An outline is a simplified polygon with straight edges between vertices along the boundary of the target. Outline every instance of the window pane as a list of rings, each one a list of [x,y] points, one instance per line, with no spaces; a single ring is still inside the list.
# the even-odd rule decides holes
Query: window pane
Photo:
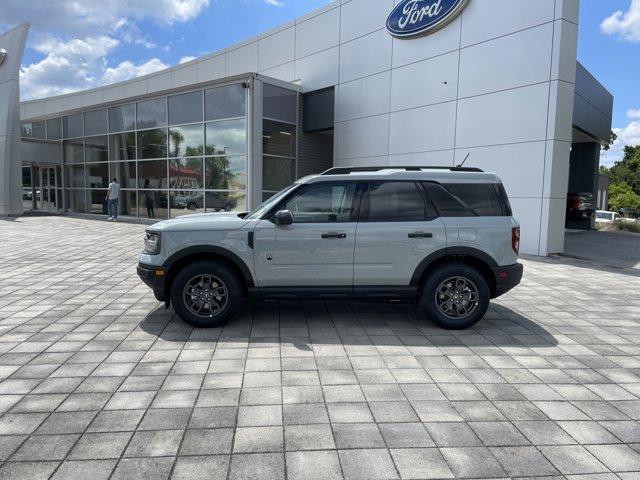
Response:
[[[292,184],[295,178],[295,161],[291,159],[272,157],[263,157],[263,190],[265,190],[277,192]]]
[[[137,103],[137,126],[139,129],[166,126],[166,98],[160,98],[152,100],[140,102]]]
[[[481,216],[502,216],[503,212],[501,207],[500,202],[493,184],[441,184],[445,189],[464,203],[468,210],[470,210]]]
[[[232,157],[211,157],[205,159],[205,188],[213,190],[246,190],[246,157],[242,156],[234,156]]]
[[[125,191],[121,190],[118,203],[118,211],[119,215],[128,216],[137,216],[137,196],[136,191]]]
[[[31,138],[32,136],[32,123],[30,122],[22,122],[21,125],[21,137],[27,138]]]
[[[204,213],[205,210],[204,205],[204,195],[200,192],[170,192],[171,205],[170,214],[171,218],[178,217],[184,215],[200,213]]]
[[[169,129],[169,157],[195,156],[203,156],[204,132],[203,124],[198,124],[181,127],[174,127]]]
[[[86,164],[87,178],[88,183],[87,187],[92,188],[107,188],[109,184],[109,169],[107,163],[98,163],[94,164]]]
[[[131,188],[136,189],[136,162],[113,162],[109,164],[110,166],[110,172],[109,179],[115,177],[120,185],[122,189]]]
[[[89,137],[85,139],[85,153],[87,162],[104,162],[108,161],[107,136]]]
[[[246,197],[243,193],[235,192],[213,192],[207,191],[205,194],[205,206],[207,212],[224,211],[246,211]]]
[[[108,214],[107,208],[108,204],[106,198],[107,190],[87,190],[87,198],[89,201],[89,213],[93,214],[106,215]]]
[[[140,159],[163,158],[167,156],[167,133],[166,129],[156,129],[154,130],[150,130],[139,132],[137,134],[137,138],[138,158]]]
[[[158,160],[156,161],[138,161],[138,182],[139,188],[152,189],[167,189],[167,160]]]
[[[283,208],[290,210],[296,223],[316,223],[339,222],[348,222],[351,216],[353,199],[355,188],[355,183],[348,183],[344,184],[327,184],[315,186],[295,197],[287,202]]]
[[[84,134],[85,136],[102,134],[107,133],[107,109],[98,110],[90,111],[84,113]]]
[[[76,213],[86,213],[86,209],[85,190],[84,189],[80,190],[66,190],[66,206],[67,210]]]
[[[85,170],[83,165],[74,165],[66,167],[66,185],[70,188],[85,188],[85,179],[84,172]]]
[[[74,140],[69,140],[64,142],[64,159],[65,163],[84,163],[84,145],[82,139],[76,139]]]
[[[131,133],[111,135],[109,136],[110,144],[110,156],[111,160],[131,160],[136,158],[135,133],[131,132]]]
[[[138,190],[138,200],[139,204],[138,215],[142,218],[168,218],[168,207],[167,192],[163,190],[158,190],[146,191]]]
[[[205,120],[214,120],[239,117],[244,117],[246,110],[246,94],[245,89],[240,83],[231,85],[213,88],[205,91]]]
[[[40,139],[44,139],[46,138],[45,123],[44,121],[39,121],[35,122],[32,122],[32,138]]]
[[[436,208],[441,217],[464,217],[475,216],[460,199],[454,196],[439,184],[428,182],[422,182]]]
[[[246,149],[246,121],[243,119],[231,120],[214,122],[206,124],[206,155],[213,155],[245,154]]]
[[[110,132],[118,132],[135,129],[135,104],[130,104],[121,106],[109,108],[109,126]]]
[[[52,140],[58,140],[62,138],[62,127],[61,118],[53,118],[55,119],[50,119],[46,121],[47,139]]]
[[[199,189],[203,188],[203,158],[182,158],[184,159],[170,160],[169,163],[169,169],[170,179],[169,188],[181,190],[195,189]]]
[[[169,119],[170,125],[176,125],[197,122],[202,122],[203,118],[203,108],[202,91],[197,91],[168,97]]]
[[[273,155],[291,157],[295,157],[295,126],[266,120],[263,123],[263,154],[268,155]]]
[[[62,117],[63,133],[64,138],[68,138],[83,137],[83,116],[82,112],[77,114]]]
[[[292,123],[297,123],[297,92],[270,85],[265,83],[263,86],[263,117],[284,121]]]
[[[425,201],[414,182],[383,182],[369,184],[369,221],[380,222],[423,221],[426,217],[426,210]]]

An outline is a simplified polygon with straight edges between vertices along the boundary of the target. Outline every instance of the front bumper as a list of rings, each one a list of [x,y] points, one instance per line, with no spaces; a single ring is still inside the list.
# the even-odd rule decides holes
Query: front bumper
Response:
[[[500,267],[492,267],[493,274],[495,279],[495,291],[493,298],[503,295],[515,287],[521,282],[523,275],[523,265],[519,263],[513,264],[515,265]]]
[[[144,283],[152,289],[157,300],[162,301],[166,301],[166,294],[165,289],[167,273],[167,268],[159,267],[139,263],[137,270],[138,275]]]

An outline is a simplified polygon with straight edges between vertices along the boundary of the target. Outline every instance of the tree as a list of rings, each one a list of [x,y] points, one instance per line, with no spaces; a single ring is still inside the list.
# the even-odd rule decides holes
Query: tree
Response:
[[[612,167],[607,170],[611,180],[611,184],[627,184],[635,194],[640,195],[640,145],[636,146],[624,146],[624,156],[623,160],[615,163]]]
[[[610,207],[613,211],[617,211],[623,208],[633,208],[640,209],[640,195],[634,192],[628,184],[624,183],[618,183],[610,186],[609,193],[609,203]]]
[[[610,131],[610,138],[609,143],[605,144],[602,145],[602,150],[606,151],[610,150],[611,146],[614,144],[618,137],[618,136],[614,131]]]

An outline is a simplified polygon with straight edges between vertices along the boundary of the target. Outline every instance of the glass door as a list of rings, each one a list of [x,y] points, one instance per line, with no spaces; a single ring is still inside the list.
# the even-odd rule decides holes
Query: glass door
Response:
[[[41,210],[45,212],[58,213],[56,189],[57,185],[57,176],[55,167],[40,167],[41,181],[40,180],[41,189]]]

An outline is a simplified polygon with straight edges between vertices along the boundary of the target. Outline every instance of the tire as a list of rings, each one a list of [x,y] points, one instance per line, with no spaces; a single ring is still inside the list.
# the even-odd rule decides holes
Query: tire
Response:
[[[453,330],[459,330],[468,328],[479,322],[487,312],[490,301],[490,290],[486,280],[479,271],[472,267],[464,264],[449,264],[437,268],[424,282],[421,298],[421,303],[428,316],[434,323],[443,328]]]
[[[232,210],[232,206],[230,204],[226,204],[224,208],[225,213],[226,212],[230,212]]]
[[[242,300],[242,290],[240,281],[235,273],[224,264],[213,261],[198,261],[188,265],[179,272],[174,281],[171,290],[171,301],[178,316],[186,323],[198,328],[210,328],[221,326],[239,310]],[[221,293],[225,291],[226,295],[215,296],[216,293]],[[196,312],[201,305],[200,314]],[[224,290],[219,290],[220,286]],[[203,296],[198,298],[198,294]]]

